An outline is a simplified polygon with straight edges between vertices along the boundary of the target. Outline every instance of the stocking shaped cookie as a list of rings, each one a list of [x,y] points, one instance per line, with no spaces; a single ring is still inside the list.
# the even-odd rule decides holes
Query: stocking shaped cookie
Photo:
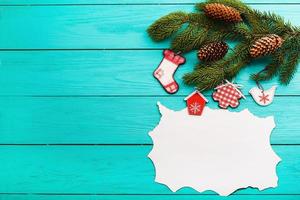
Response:
[[[163,55],[165,56],[164,57],[160,64],[154,72],[154,77],[158,80],[165,90],[167,92],[171,94],[173,94],[177,92],[179,87],[173,76],[178,67],[185,62],[185,58],[177,54],[170,50],[164,50]]]

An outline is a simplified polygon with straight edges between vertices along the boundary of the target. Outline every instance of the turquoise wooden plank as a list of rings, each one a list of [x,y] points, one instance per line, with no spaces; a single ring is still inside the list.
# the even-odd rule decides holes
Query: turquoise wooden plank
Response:
[[[46,0],[42,1],[36,0],[1,0],[0,5],[47,5],[51,5],[56,4],[54,5],[67,4],[110,4],[108,5],[115,4],[167,4],[181,4],[188,3],[188,4],[200,2],[202,0],[162,0],[164,1],[158,0],[142,0],[144,1],[136,0]],[[298,0],[290,0],[286,1],[280,0],[244,0],[243,2],[250,4],[263,4],[265,3],[270,4],[285,3],[283,4],[294,3],[300,3],[300,1]]]
[[[0,88],[0,95],[167,95],[158,82],[152,75],[153,71],[158,65],[162,57],[162,50],[106,50],[104,51],[0,51],[0,65],[1,69],[0,78],[0,85],[6,86]],[[186,86],[182,80],[182,76],[186,73],[191,72],[198,61],[194,51],[186,55],[187,63],[179,68],[175,74],[175,78],[178,82],[180,86],[180,91],[175,95],[187,95],[195,88]],[[249,78],[250,74],[259,72],[269,62],[265,61],[261,61],[248,66],[240,72],[236,80],[239,83],[244,85],[243,91],[246,95],[250,89],[256,84]],[[286,86],[279,86],[276,94],[281,95],[300,95],[300,70],[287,88]],[[268,88],[278,83],[276,77],[274,80],[263,83],[264,87]]]
[[[188,11],[193,11],[193,5],[100,5],[96,6],[88,5],[86,6],[2,6],[0,10],[1,15],[0,24],[1,28],[0,37],[0,49],[94,49],[125,48],[165,48],[169,46],[168,42],[161,43],[157,44],[152,42],[145,32],[146,28],[155,20],[168,13],[179,10]],[[266,10],[273,11],[283,16],[295,25],[300,25],[300,17],[299,13],[300,5],[254,5],[253,7],[260,10]]]
[[[152,147],[148,146],[47,146],[0,146],[0,158],[1,162],[0,169],[0,193],[44,193],[101,194],[174,194],[169,190],[165,186],[154,182],[154,169],[151,160],[146,157]],[[266,190],[261,192],[255,189],[250,189],[239,191],[236,194],[300,194],[300,189],[299,165],[300,159],[299,155],[300,151],[300,146],[273,146],[276,153],[282,158],[282,162],[278,166],[277,171],[279,178],[279,187]],[[200,194],[189,188],[183,188],[175,194]],[[215,194],[211,192],[205,192],[205,194]]]
[[[63,98],[8,98],[0,97],[0,144],[76,144],[80,143],[91,144],[150,144],[152,141],[148,134],[158,123],[160,116],[156,104],[159,101],[174,110],[180,110],[184,108],[185,104],[182,97],[145,97],[141,98],[131,97],[122,98],[114,97],[73,98],[69,97]],[[276,98],[273,104],[267,107],[261,107],[255,104],[250,98],[241,101],[241,104],[237,111],[247,108],[256,115],[264,117],[274,114],[277,126],[272,134],[271,141],[274,144],[300,144],[300,125],[299,120],[300,106],[300,97],[287,97],[281,96]],[[209,97],[208,107],[216,108],[217,104]]]
[[[0,200],[121,200],[119,199],[126,200],[170,200],[168,199],[177,200],[225,200],[223,199],[230,200],[241,200],[239,199],[248,200],[258,200],[256,199],[265,200],[299,200],[299,195],[232,195],[228,197],[223,197],[212,195],[121,195],[123,196],[117,195],[36,195],[25,194],[21,195],[0,195]]]

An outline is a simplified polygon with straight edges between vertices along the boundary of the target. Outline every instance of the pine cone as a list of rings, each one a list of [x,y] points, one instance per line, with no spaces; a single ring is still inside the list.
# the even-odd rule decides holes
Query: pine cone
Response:
[[[225,56],[228,51],[228,45],[224,42],[215,42],[207,44],[200,48],[198,52],[198,56],[199,60],[206,61],[216,61],[221,59]]]
[[[212,3],[205,5],[203,9],[206,15],[211,18],[218,20],[221,20],[227,22],[241,22],[242,20],[241,16],[239,11],[232,7],[226,6],[222,4],[218,3]]]
[[[257,57],[264,56],[268,54],[272,53],[280,47],[284,41],[281,37],[275,34],[271,34],[266,36],[265,36],[255,41],[253,45],[252,45],[250,49],[250,53],[251,57],[255,58]]]

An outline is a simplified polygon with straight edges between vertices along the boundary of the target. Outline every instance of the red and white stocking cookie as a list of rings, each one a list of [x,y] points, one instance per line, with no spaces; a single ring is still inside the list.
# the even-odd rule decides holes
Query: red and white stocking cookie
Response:
[[[154,77],[158,80],[163,87],[168,93],[173,94],[177,92],[179,87],[173,76],[178,67],[185,62],[185,58],[177,54],[170,50],[164,50],[163,55],[165,56],[164,57],[157,69],[153,72]]]

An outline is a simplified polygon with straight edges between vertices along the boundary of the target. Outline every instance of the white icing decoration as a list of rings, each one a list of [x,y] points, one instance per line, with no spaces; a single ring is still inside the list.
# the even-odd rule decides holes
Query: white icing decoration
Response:
[[[255,102],[259,105],[263,106],[267,106],[271,104],[273,101],[275,93],[277,86],[274,86],[269,89],[264,91],[260,89],[257,87],[253,87],[249,92],[253,98]]]

